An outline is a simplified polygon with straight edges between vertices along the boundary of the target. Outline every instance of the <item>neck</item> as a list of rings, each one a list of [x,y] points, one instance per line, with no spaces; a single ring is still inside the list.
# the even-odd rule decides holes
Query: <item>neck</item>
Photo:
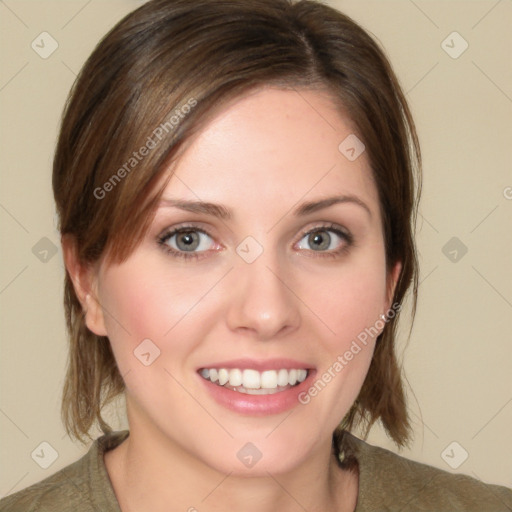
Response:
[[[147,433],[135,425],[130,425],[130,435],[121,445],[105,454],[105,463],[122,512],[166,512],[170,510],[193,512],[216,512],[231,509],[249,512],[268,512],[277,510],[281,512],[316,511],[354,511],[356,503],[358,490],[358,478],[356,474],[340,468],[330,443],[325,443],[308,458],[286,473],[274,474],[269,470],[255,477],[239,476],[231,472],[223,473],[209,466],[158,432]]]

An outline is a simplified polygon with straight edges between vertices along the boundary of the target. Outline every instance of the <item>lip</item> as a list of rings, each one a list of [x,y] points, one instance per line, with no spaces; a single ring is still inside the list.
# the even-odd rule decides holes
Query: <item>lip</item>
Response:
[[[228,369],[253,369],[261,372],[267,370],[274,370],[285,369],[289,370],[294,369],[303,369],[312,370],[316,369],[308,363],[286,358],[280,358],[265,360],[259,360],[244,358],[240,359],[232,360],[220,362],[209,363],[197,368],[197,372],[204,368],[208,369],[212,368],[219,369],[223,368]]]
[[[198,372],[197,375],[204,385],[207,392],[215,401],[219,405],[229,410],[240,414],[252,416],[264,416],[282,413],[295,407],[301,404],[298,397],[302,393],[306,391],[311,385],[317,372],[303,363],[291,362],[288,359],[286,364],[282,366],[284,360],[273,360],[274,367],[269,366],[270,361],[257,365],[248,363],[240,364],[241,360],[236,363],[232,360],[229,365],[225,363],[202,367],[200,368],[235,368],[254,369],[261,371],[268,369],[286,368],[288,369],[305,368],[309,369],[307,378],[301,383],[287,390],[272,394],[266,395],[251,395],[232,390],[215,384],[204,378]]]

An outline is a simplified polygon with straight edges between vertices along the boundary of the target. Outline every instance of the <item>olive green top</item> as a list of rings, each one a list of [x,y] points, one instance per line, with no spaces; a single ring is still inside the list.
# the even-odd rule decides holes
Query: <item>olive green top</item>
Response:
[[[484,512],[512,512],[512,489],[495,485],[485,484],[469,476],[454,474],[420,463],[409,460],[385,449],[373,446],[347,433],[343,437],[344,444],[355,457],[359,471],[359,491],[356,512],[398,511],[409,512],[415,511],[450,512],[465,511]],[[40,482],[0,500],[0,512],[121,512],[105,467],[103,457],[104,452],[116,447],[129,435],[129,431],[121,431],[99,437],[82,458]]]

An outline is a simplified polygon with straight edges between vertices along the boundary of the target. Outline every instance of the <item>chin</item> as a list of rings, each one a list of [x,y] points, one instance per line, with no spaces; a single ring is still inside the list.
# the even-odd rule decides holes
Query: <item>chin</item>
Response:
[[[269,437],[267,431],[265,436],[253,436],[253,442],[251,436],[247,434],[237,439],[231,439],[226,443],[219,443],[214,454],[210,445],[207,457],[202,456],[207,465],[220,472],[239,477],[268,477],[269,473],[274,475],[286,473],[295,469],[303,463],[312,447],[303,441],[290,439],[286,441],[284,437],[272,433]]]

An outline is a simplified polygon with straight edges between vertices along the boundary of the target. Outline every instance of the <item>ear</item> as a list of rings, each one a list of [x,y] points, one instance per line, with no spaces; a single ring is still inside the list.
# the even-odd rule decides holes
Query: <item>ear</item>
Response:
[[[387,294],[385,308],[386,313],[391,307],[393,298],[397,283],[401,273],[402,267],[402,263],[399,261],[397,261],[391,270],[388,276],[387,285]]]
[[[77,250],[75,240],[72,235],[63,235],[61,238],[63,257],[66,268],[72,281],[75,292],[84,310],[86,325],[92,332],[99,336],[106,336],[107,332],[105,326],[103,312],[102,308],[98,299],[97,288],[97,265],[87,265],[80,261],[77,255]]]

